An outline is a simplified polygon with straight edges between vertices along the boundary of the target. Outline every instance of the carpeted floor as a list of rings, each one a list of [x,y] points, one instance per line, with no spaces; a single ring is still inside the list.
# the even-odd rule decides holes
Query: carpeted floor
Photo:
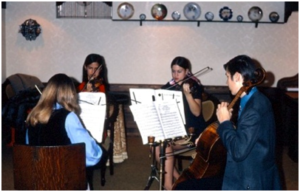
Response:
[[[151,160],[149,157],[149,146],[142,145],[141,137],[131,136],[127,138],[128,155],[128,159],[123,162],[118,164],[114,164],[114,175],[110,175],[107,168],[106,175],[106,182],[105,186],[101,186],[100,181],[100,170],[95,171],[94,176],[94,190],[144,190],[151,172]],[[279,169],[281,170],[282,182],[284,190],[298,190],[298,163],[293,162],[287,155],[287,149],[285,146],[280,152],[278,159],[279,165]],[[11,148],[7,148],[4,144],[2,147],[2,190],[14,190],[13,179],[12,152]],[[154,180],[151,186],[150,185],[150,190],[159,190],[159,181]],[[188,161],[184,161],[184,166],[187,166]],[[159,180],[159,174],[158,177]]]

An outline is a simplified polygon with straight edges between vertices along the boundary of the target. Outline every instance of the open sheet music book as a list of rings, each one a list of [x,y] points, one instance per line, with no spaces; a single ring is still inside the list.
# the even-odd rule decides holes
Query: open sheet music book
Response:
[[[141,94],[133,94],[136,89],[132,89],[134,90],[130,90],[131,94],[132,105],[130,107],[135,120],[138,126],[140,133],[142,137],[143,144],[148,144],[148,136],[154,136],[156,141],[162,141],[168,139],[172,139],[178,137],[183,137],[187,135],[185,127],[183,121],[182,116],[179,109],[178,103],[176,99],[155,99],[155,101],[152,101],[152,96],[149,89],[140,89],[140,91],[144,90],[148,95],[144,97],[139,100],[138,99]],[[151,99],[149,102],[149,97]],[[147,97],[148,99],[144,98]]]
[[[163,89],[156,89],[158,90],[143,88],[130,88],[129,91],[130,91],[131,103],[133,105],[137,104],[141,104],[152,103],[153,101],[164,102],[172,100],[176,100],[177,105],[179,109],[182,120],[185,125],[185,117],[183,100],[182,91],[169,90]]]
[[[79,105],[81,109],[80,117],[85,127],[90,133],[93,138],[99,143],[103,142],[102,141],[103,135],[104,125],[106,114],[106,96],[104,93],[98,92],[81,92],[78,94],[79,100]]]

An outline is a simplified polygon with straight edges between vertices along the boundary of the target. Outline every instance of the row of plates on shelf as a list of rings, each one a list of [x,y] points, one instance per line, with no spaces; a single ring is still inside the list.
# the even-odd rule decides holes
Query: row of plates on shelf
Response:
[[[200,6],[196,3],[191,2],[186,4],[183,9],[184,16],[188,20],[197,20],[201,14],[201,10]],[[132,17],[134,13],[134,9],[133,5],[127,2],[124,2],[119,5],[117,9],[118,16],[123,20],[127,20]],[[168,10],[164,4],[159,4],[159,3],[152,6],[151,11],[152,17],[157,20],[163,20],[167,15]],[[258,22],[262,19],[263,13],[262,9],[258,6],[254,6],[249,9],[248,14],[249,19],[254,22]],[[227,21],[232,19],[233,13],[229,7],[225,6],[219,10],[219,16],[223,21]],[[276,12],[272,12],[268,15],[271,22],[277,22],[279,19],[279,14]],[[171,17],[172,15],[173,20],[180,20],[182,14],[178,11],[173,11]],[[209,11],[205,13],[205,19],[208,21],[213,21],[214,17],[213,13]],[[140,20],[146,20],[146,16],[144,13],[139,15]],[[241,22],[243,21],[243,15],[238,15],[236,19]]]

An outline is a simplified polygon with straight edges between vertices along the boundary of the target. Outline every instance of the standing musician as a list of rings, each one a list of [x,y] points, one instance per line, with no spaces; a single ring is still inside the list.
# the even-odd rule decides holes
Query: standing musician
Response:
[[[107,72],[106,65],[104,57],[98,54],[89,54],[86,58],[84,62],[82,74],[82,82],[77,88],[78,92],[101,92],[106,93],[109,89],[108,85]]]
[[[232,109],[228,110],[228,103],[224,102],[218,105],[216,114],[220,124],[217,131],[227,151],[227,159],[222,188],[224,190],[281,190],[278,170],[275,161],[275,123],[271,103],[256,87],[252,87],[248,93],[245,92],[240,95],[240,108],[236,128],[230,120],[232,116]],[[254,63],[252,59],[245,55],[241,55],[232,59],[223,66],[226,71],[227,83],[232,95],[236,95],[239,90],[243,87],[245,82],[250,81],[255,81],[256,76]]]
[[[190,62],[187,58],[181,57],[177,57],[173,59],[171,65],[172,79],[167,84],[162,87],[162,89],[181,90],[183,93],[184,108],[186,121],[186,129],[193,127],[195,135],[198,135],[205,129],[206,125],[202,114],[201,103],[202,90],[203,90],[202,86],[197,78],[192,75],[191,70],[191,66]],[[165,163],[164,190],[171,190],[173,183],[173,176],[176,180],[179,176],[179,174],[174,165],[174,156],[170,156],[166,158]],[[165,150],[166,154],[171,153],[175,150],[186,148],[186,146],[180,146],[169,143]],[[159,147],[156,147],[156,158],[159,163]],[[190,78],[186,81],[182,81],[186,78]]]

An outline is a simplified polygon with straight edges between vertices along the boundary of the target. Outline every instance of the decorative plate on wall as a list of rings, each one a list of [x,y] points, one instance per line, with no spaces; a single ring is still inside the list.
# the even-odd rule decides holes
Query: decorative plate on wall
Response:
[[[151,10],[151,13],[154,19],[155,18],[157,20],[163,20],[167,15],[167,9],[165,5],[161,4],[157,4],[153,5],[153,6]]]
[[[238,15],[237,17],[237,21],[242,22],[243,20],[243,16],[242,15]]]
[[[179,20],[181,16],[181,15],[178,11],[174,11],[172,14],[173,21],[174,20]]]
[[[214,17],[214,14],[211,12],[207,12],[205,15],[206,20],[208,21],[212,21]]]
[[[146,15],[144,14],[140,14],[139,16],[140,20],[145,20],[146,19]]]
[[[229,7],[225,6],[226,7],[221,8],[219,12],[219,14],[220,18],[224,20],[225,21],[227,21],[231,19],[232,17],[232,11]]]
[[[118,6],[117,11],[119,17],[125,20],[129,19],[133,16],[134,12],[134,7],[129,3],[125,2],[123,3],[122,3]]]
[[[278,21],[279,19],[279,14],[276,12],[271,12],[269,15],[269,17],[270,21],[274,23]]]
[[[254,22],[259,22],[257,21],[261,20],[262,16],[263,16],[263,12],[260,7],[254,6],[250,8],[248,12],[248,16],[250,20]]]
[[[200,17],[201,13],[201,9],[199,5],[196,3],[194,3],[190,2],[192,3],[187,3],[184,8],[183,10],[185,17],[189,20],[196,20]]]

